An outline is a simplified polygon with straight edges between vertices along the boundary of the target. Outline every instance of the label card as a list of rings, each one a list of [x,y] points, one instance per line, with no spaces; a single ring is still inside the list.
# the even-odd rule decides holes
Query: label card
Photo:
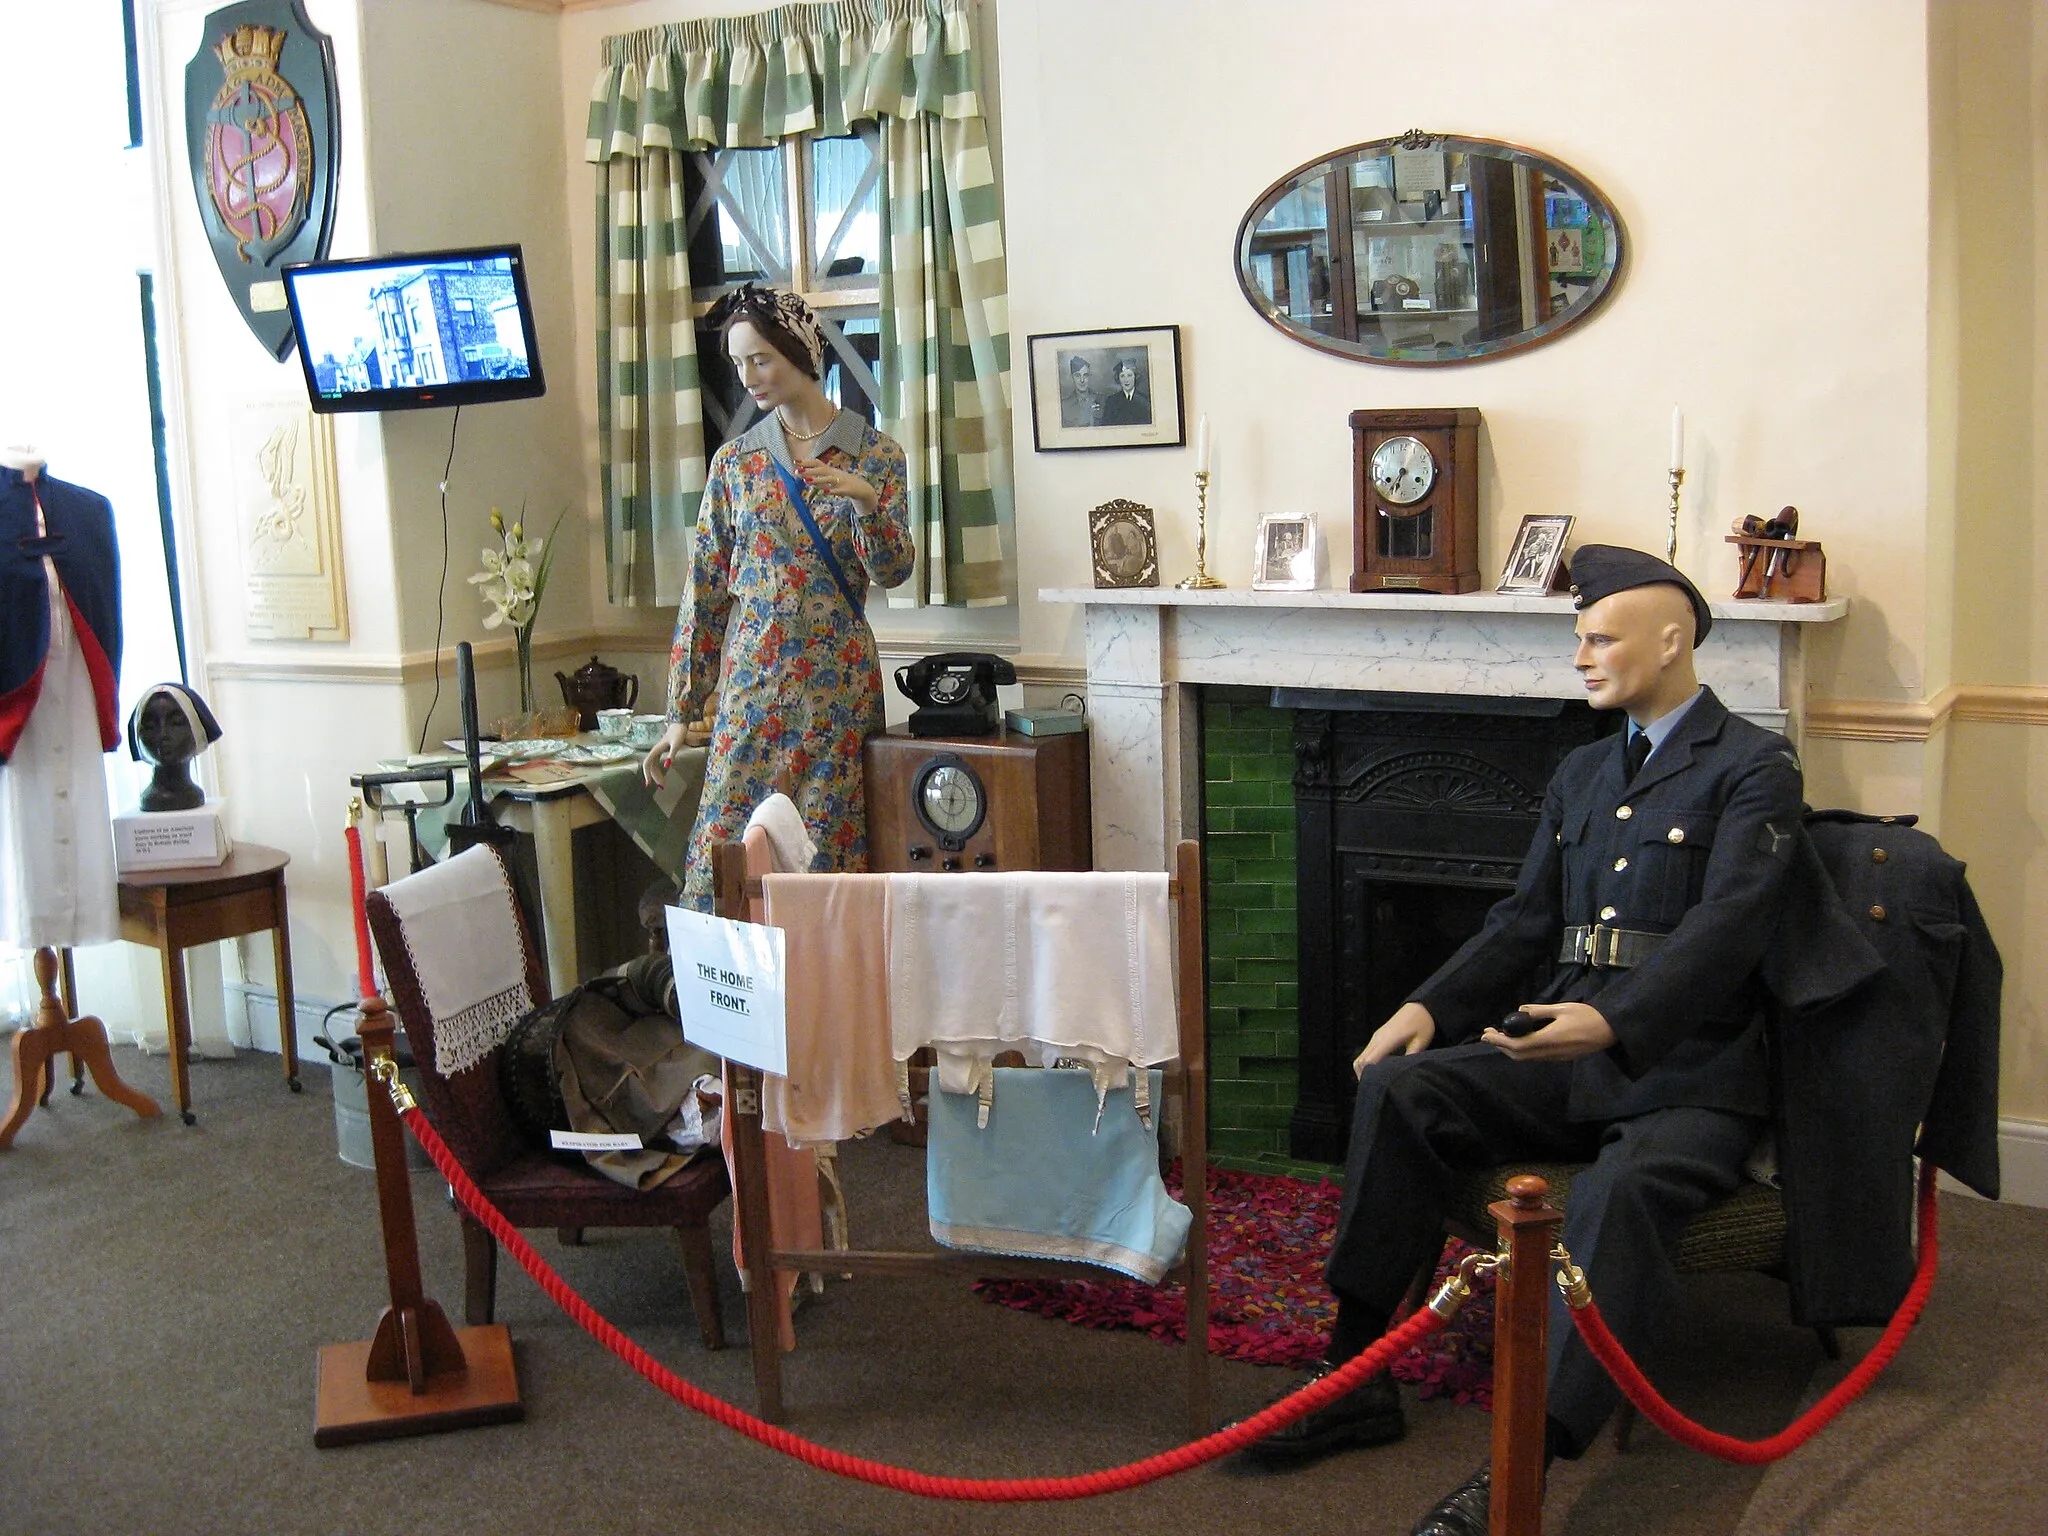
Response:
[[[678,1009],[685,1039],[724,1058],[779,1075],[787,1074],[785,990],[785,937],[781,929],[722,919],[679,907],[667,907],[666,916]]]
[[[644,1143],[638,1135],[627,1133],[595,1133],[555,1130],[550,1131],[551,1146],[556,1150],[586,1152],[607,1152],[614,1151],[635,1152],[644,1150]]]

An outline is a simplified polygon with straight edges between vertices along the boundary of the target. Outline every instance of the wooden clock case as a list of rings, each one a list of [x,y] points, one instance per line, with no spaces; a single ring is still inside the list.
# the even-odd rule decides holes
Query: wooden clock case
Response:
[[[1478,409],[1469,407],[1359,410],[1348,416],[1354,439],[1353,573],[1348,587],[1354,592],[1410,591],[1457,595],[1480,588],[1478,536]],[[1405,436],[1419,440],[1436,462],[1436,476],[1426,495],[1412,505],[1396,506],[1383,499],[1372,481],[1372,458],[1383,442]],[[1404,532],[1425,547],[1414,551],[1401,547]]]

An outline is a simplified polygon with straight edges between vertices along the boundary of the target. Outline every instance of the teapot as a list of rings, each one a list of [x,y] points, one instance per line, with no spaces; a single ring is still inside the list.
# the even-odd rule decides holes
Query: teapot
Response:
[[[588,731],[597,729],[597,710],[612,708],[631,708],[637,699],[638,677],[606,665],[593,655],[588,663],[571,675],[555,674],[566,704],[578,709],[580,729]]]

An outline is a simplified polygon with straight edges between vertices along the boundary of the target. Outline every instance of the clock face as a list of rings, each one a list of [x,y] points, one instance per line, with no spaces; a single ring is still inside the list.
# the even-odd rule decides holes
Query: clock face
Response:
[[[1428,446],[1413,436],[1401,435],[1386,439],[1373,452],[1370,462],[1372,483],[1379,496],[1392,506],[1405,507],[1416,503],[1428,494],[1436,478],[1436,462]]]
[[[913,805],[918,817],[948,850],[957,852],[982,824],[987,812],[987,794],[978,776],[965,762],[951,755],[939,755],[916,774],[912,786]]]

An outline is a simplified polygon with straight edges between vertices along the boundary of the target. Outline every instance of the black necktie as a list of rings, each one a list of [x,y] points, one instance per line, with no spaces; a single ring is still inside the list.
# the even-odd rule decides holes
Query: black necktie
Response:
[[[1647,733],[1639,729],[1632,728],[1625,750],[1627,772],[1626,781],[1632,781],[1640,773],[1652,749]]]

